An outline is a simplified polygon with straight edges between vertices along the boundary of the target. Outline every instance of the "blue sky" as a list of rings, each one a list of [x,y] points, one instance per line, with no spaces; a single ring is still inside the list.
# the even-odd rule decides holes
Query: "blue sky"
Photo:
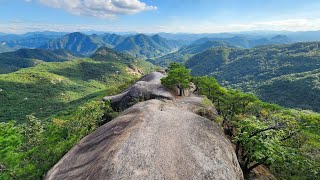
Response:
[[[320,0],[0,0],[0,32],[19,33],[34,31],[42,31],[46,30],[55,31],[67,31],[65,32],[94,30],[101,31],[126,32],[171,32],[209,33],[222,32],[232,32],[262,30],[282,30],[295,31],[320,30]]]

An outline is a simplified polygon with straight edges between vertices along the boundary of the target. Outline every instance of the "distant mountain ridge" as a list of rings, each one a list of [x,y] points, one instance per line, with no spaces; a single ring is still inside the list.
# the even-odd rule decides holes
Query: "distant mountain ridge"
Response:
[[[262,45],[282,44],[287,44],[293,42],[287,36],[283,35],[279,35],[269,38],[251,39],[248,38],[244,36],[236,36],[229,38],[202,38],[197,40],[192,43],[195,44],[199,44],[204,43],[208,41],[224,41],[233,44],[234,46],[238,46],[244,48],[251,48]]]
[[[62,49],[69,50],[76,54],[80,54],[88,56],[93,54],[98,48],[104,46],[115,49],[116,51],[128,53],[135,57],[155,57],[163,55],[181,47],[183,44],[177,41],[169,40],[163,38],[157,35],[151,37],[143,34],[141,34],[125,37],[114,34],[110,34],[96,35],[97,34],[88,35],[82,33],[76,32],[65,35],[61,38],[50,41],[44,45],[39,48],[55,50],[56,49]]]
[[[8,47],[13,48],[11,49],[26,48],[37,48],[42,45],[50,41],[50,40],[62,37],[65,33],[59,32],[61,33],[55,32],[30,32],[32,33],[28,33],[20,35],[15,35],[9,34],[1,36],[0,37],[0,43],[6,43]]]

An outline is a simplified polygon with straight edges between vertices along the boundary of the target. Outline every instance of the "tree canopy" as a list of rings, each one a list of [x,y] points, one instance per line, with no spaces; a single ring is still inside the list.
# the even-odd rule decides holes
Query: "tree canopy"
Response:
[[[190,70],[187,69],[183,66],[179,64],[175,63],[174,63],[169,66],[170,71],[169,69],[168,76],[166,77],[161,79],[161,83],[166,86],[170,88],[178,88],[179,90],[179,95],[182,96],[183,96],[184,92],[184,89],[189,87],[189,84],[191,79]]]

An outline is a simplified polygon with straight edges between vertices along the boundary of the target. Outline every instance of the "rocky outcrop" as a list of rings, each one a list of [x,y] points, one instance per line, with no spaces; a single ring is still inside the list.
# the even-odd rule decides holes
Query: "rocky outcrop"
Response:
[[[108,96],[103,98],[104,101],[110,100],[112,105],[115,109],[123,110],[139,102],[145,101],[151,99],[174,99],[174,95],[165,87],[162,85],[160,79],[164,77],[164,74],[163,74],[159,72],[154,72],[144,76],[140,79],[132,86],[130,87],[122,93],[114,96]]]
[[[135,95],[138,89],[149,95],[156,94],[158,98],[138,103],[121,113],[119,117],[104,125],[83,139],[64,156],[48,173],[45,179],[51,180],[56,179],[125,179],[215,179],[233,180],[244,179],[235,154],[230,142],[224,135],[218,125],[212,121],[195,113],[201,110],[208,111],[214,115],[216,112],[212,104],[204,103],[204,97],[198,96],[188,97],[177,99],[169,92],[155,85],[155,79],[150,77],[157,77],[159,82],[160,74],[154,73],[149,76],[142,78],[138,83],[121,95],[114,97],[107,97],[114,102],[125,102],[127,97],[131,94]],[[142,84],[148,87],[155,87],[156,89],[144,88]]]

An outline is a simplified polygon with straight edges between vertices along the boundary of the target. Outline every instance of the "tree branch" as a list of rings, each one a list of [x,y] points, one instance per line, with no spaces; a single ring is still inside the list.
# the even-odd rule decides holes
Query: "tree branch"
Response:
[[[249,138],[253,137],[259,134],[260,133],[270,130],[274,130],[284,128],[284,126],[276,125],[263,129],[259,130],[250,135]]]
[[[294,136],[302,130],[300,129],[294,132],[289,134],[288,136],[281,139],[280,140],[280,141],[284,141]]]
[[[248,168],[248,172],[252,171],[252,170],[262,164],[260,163],[255,163],[255,164]]]

